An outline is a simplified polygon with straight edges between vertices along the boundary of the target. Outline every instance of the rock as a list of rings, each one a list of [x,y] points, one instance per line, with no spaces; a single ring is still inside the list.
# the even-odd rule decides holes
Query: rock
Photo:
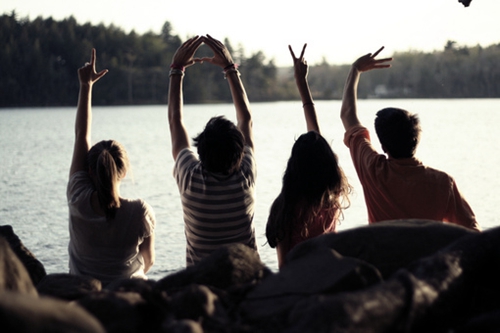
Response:
[[[202,327],[198,322],[191,320],[185,319],[187,320],[173,321],[169,321],[169,322],[165,324],[163,328],[165,332],[172,333],[204,333],[204,331]]]
[[[143,297],[153,292],[156,282],[151,280],[147,280],[140,278],[133,278],[129,279],[120,279],[112,282],[107,285],[104,289],[111,291],[132,292],[137,292]]]
[[[38,294],[26,269],[14,252],[8,242],[0,235],[0,292],[7,291],[12,291],[33,296],[37,296]]]
[[[479,315],[473,318],[466,323],[462,327],[458,327],[455,331],[455,333],[475,333],[479,332],[484,333],[496,333],[499,331],[500,323],[500,309],[498,309],[493,311]]]
[[[106,329],[107,333],[118,333],[155,332],[159,330],[162,324],[166,319],[168,314],[167,301],[162,302],[160,297],[155,299],[152,297],[146,301],[138,292],[122,292],[118,291],[112,292],[104,290],[100,292],[90,294],[76,301],[81,306],[98,319]]]
[[[212,292],[208,287],[200,285],[190,285],[174,295],[171,301],[171,306],[177,319],[190,319],[199,322],[214,315],[216,311],[217,303],[219,301],[217,295]]]
[[[485,306],[477,304],[476,291],[484,287],[499,291],[498,281],[500,277],[497,267],[500,259],[500,227],[481,233],[477,233],[461,238],[432,256],[418,260],[407,268],[400,270],[386,281],[363,290],[327,295],[314,296],[298,303],[289,314],[286,333],[305,332],[364,332],[368,333],[389,332],[448,332],[466,324],[470,318],[477,316],[477,308],[487,312]],[[499,308],[498,301],[489,312]]]
[[[6,291],[0,293],[0,320],[2,332],[17,333],[42,333],[46,332],[57,333],[106,333],[103,327],[93,316],[77,305],[70,305],[66,302],[44,297],[36,297],[15,292]]]
[[[101,282],[94,278],[87,276],[81,276],[64,273],[58,273],[54,274],[48,274],[40,281],[37,287],[39,294],[53,297],[69,301],[80,299],[90,293],[96,292],[101,290]]]
[[[285,264],[304,253],[310,252],[313,248],[325,246],[336,251],[342,256],[356,258],[375,266],[380,272],[385,280],[399,269],[405,267],[414,261],[433,254],[462,237],[479,233],[462,227],[435,221],[410,219],[381,222],[336,233],[325,234],[308,240],[296,246],[285,258]]]
[[[328,295],[343,292],[359,290],[378,283],[382,280],[380,273],[372,266],[359,260],[352,258],[343,257],[334,251],[325,247],[317,247],[308,252],[297,255],[282,268],[279,273],[268,277],[252,290],[243,301],[240,308],[245,319],[258,324],[259,331],[275,332],[281,317],[286,317],[291,309],[300,301],[309,298],[314,295]]]
[[[9,225],[0,226],[0,235],[4,237],[10,245],[12,249],[22,263],[25,267],[35,287],[41,279],[46,275],[45,269],[42,263],[37,259],[33,253],[26,248],[19,238],[14,232],[12,227]]]
[[[155,288],[166,291],[180,289],[189,285],[194,284],[210,286],[224,290],[229,288],[238,287],[249,284],[255,284],[271,272],[260,260],[258,253],[247,246],[242,244],[232,244],[232,245],[221,247],[215,251],[196,265],[188,267],[183,270],[168,276],[158,281]]]

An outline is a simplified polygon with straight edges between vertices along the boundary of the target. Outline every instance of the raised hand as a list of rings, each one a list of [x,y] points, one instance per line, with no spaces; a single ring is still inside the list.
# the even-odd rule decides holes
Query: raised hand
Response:
[[[353,67],[357,69],[359,72],[363,72],[375,69],[388,68],[392,66],[386,62],[392,61],[392,58],[374,59],[385,47],[382,47],[373,54],[369,53],[359,58],[353,63]]]
[[[95,69],[96,57],[96,51],[94,47],[91,52],[91,57],[90,62],[86,62],[84,66],[78,69],[78,73],[79,79],[81,84],[91,85],[99,80],[103,76],[109,71],[105,69],[97,73]]]
[[[188,67],[201,60],[197,58],[194,58],[194,55],[203,42],[203,40],[200,36],[196,36],[189,39],[180,46],[177,50],[172,59],[172,66],[174,67],[183,68]]]
[[[205,44],[210,47],[214,54],[214,57],[205,57],[200,59],[201,61],[205,61],[218,66],[225,68],[234,64],[232,57],[227,49],[224,44],[209,35],[205,36],[207,37],[202,37]]]
[[[303,48],[299,57],[297,58],[294,53],[292,48],[290,45],[288,46],[292,57],[293,58],[294,68],[294,75],[296,79],[305,78],[307,78],[308,72],[308,67],[307,62],[304,58],[304,54],[307,44],[304,44]]]

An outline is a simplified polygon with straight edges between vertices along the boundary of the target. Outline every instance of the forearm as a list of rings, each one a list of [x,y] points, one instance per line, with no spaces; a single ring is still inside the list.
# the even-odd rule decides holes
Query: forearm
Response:
[[[315,107],[308,83],[306,78],[296,78],[296,83],[300,94],[304,112],[305,119],[306,121],[307,131],[315,131],[320,133],[319,124],[317,118]]]
[[[86,156],[91,146],[91,129],[92,119],[91,102],[92,86],[87,84],[81,84],[80,87],[75,124],[75,139],[71,164],[70,167],[70,175],[74,174],[74,173],[85,169],[85,162]]]
[[[179,152],[187,146],[189,146],[189,142],[186,131],[184,127],[182,118],[183,104],[183,93],[182,89],[183,81],[183,75],[171,75],[170,80],[168,98],[168,116],[172,147],[172,154],[175,161]]]
[[[243,134],[245,139],[245,144],[253,148],[252,120],[252,117],[248,98],[242,82],[238,72],[229,70],[226,74],[226,77],[228,81],[233,101],[236,111],[237,125]]]
[[[341,110],[340,116],[345,129],[346,130],[360,123],[357,114],[357,90],[360,76],[360,72],[353,66],[352,66],[347,78],[344,88]]]
[[[154,235],[152,235],[144,239],[143,243],[141,243],[139,247],[139,251],[144,261],[144,273],[147,273],[151,268],[154,264],[155,259],[154,240]]]
[[[81,84],[80,86],[78,102],[76,118],[75,123],[75,135],[77,139],[84,139],[90,141],[91,133],[92,113],[91,108],[92,90],[92,86],[87,84]]]

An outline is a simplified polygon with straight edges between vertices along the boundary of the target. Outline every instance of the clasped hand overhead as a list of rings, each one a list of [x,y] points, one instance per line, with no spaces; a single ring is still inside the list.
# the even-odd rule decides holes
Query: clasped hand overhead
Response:
[[[225,68],[234,64],[234,62],[229,52],[223,43],[207,34],[206,36],[195,36],[189,39],[180,46],[173,57],[171,67],[180,68],[186,68],[198,62],[207,62]],[[206,44],[213,51],[214,55],[210,57],[195,58],[194,56],[197,50],[202,44]]]

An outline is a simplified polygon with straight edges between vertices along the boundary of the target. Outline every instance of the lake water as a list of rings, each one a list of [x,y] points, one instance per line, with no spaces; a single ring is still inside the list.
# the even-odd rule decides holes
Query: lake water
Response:
[[[26,246],[42,261],[48,273],[67,272],[68,216],[65,194],[74,137],[74,121],[76,108],[57,108],[0,109],[0,224],[10,224]],[[500,122],[500,99],[457,99],[453,100],[361,100],[358,107],[360,119],[372,132],[372,138],[379,148],[373,128],[373,121],[376,111],[386,106],[402,107],[419,114],[423,130],[421,143],[416,155],[427,165],[446,171],[455,178],[460,189],[471,205],[481,226],[486,229],[500,225],[500,218],[496,211],[500,196],[500,179],[498,172],[500,163],[498,126]],[[93,142],[103,139],[115,139],[123,143],[129,153],[132,171],[120,186],[123,197],[142,197],[153,207],[157,218],[156,241],[156,262],[148,276],[156,280],[185,266],[185,242],[180,199],[172,173],[173,165],[165,106],[94,107]],[[270,205],[280,190],[281,178],[295,138],[306,130],[300,102],[252,103],[256,156],[258,167],[255,224],[261,260],[273,270],[277,269],[276,253],[265,243],[265,226]],[[345,211],[339,231],[368,224],[362,190],[351,162],[348,150],[342,142],[344,133],[339,117],[340,101],[317,101],[316,105],[322,133],[331,144],[356,192],[351,198],[351,207]],[[224,115],[235,121],[233,104],[185,105],[185,123],[191,138],[200,132],[208,119],[216,115]]]

